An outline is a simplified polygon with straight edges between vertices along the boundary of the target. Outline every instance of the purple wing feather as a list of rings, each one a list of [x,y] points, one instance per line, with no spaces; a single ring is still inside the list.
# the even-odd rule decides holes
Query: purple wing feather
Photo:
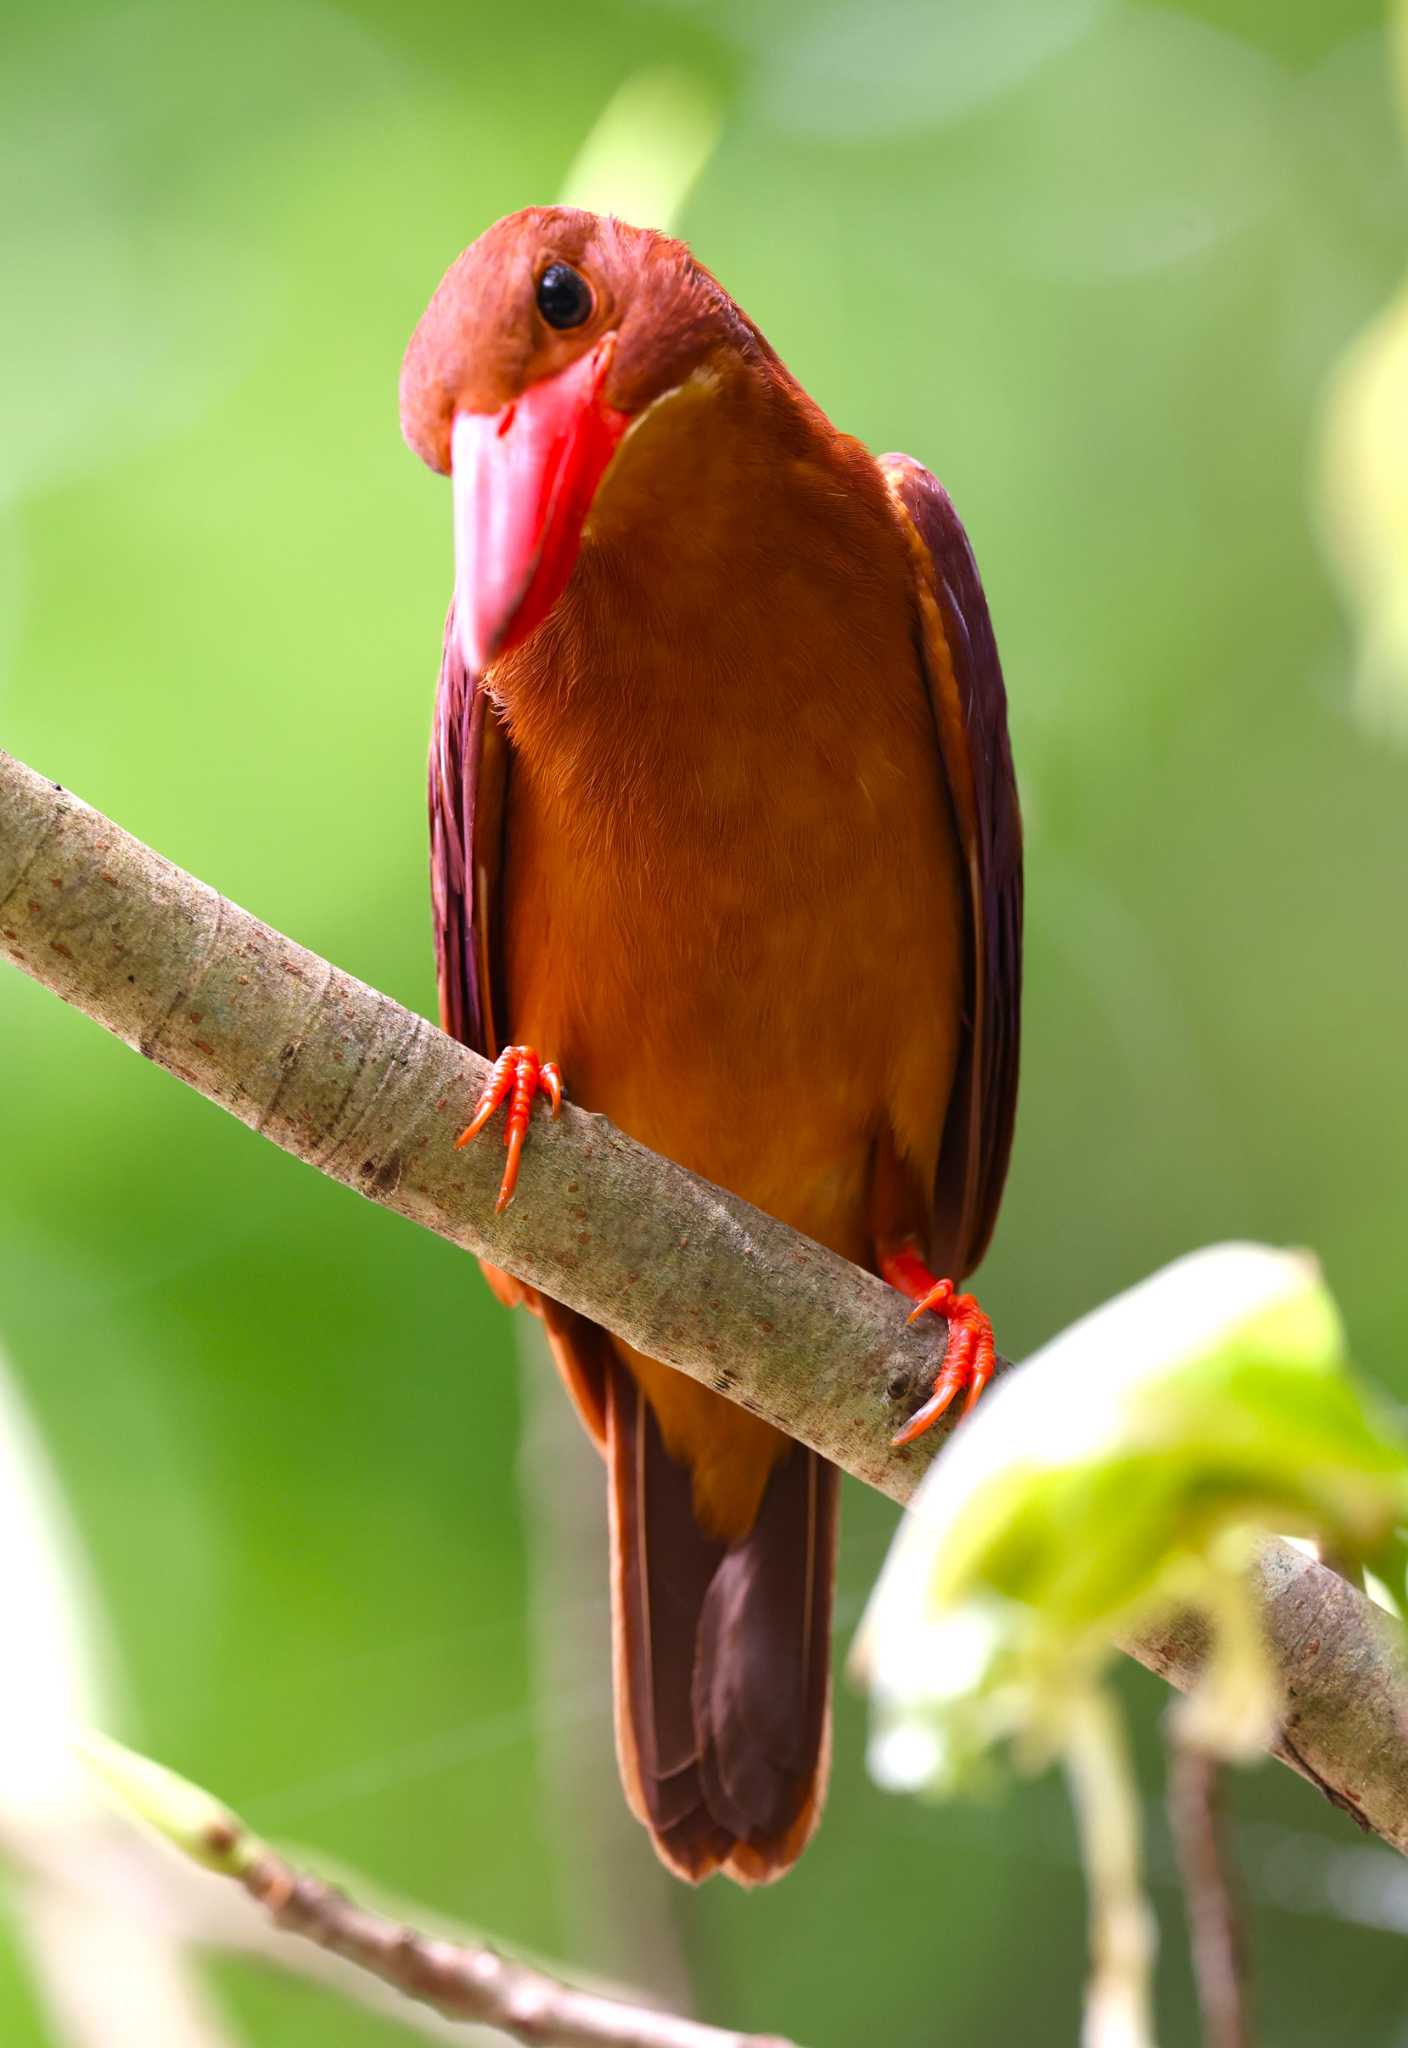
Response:
[[[950,687],[941,648],[925,647],[925,668],[968,862],[972,944],[964,1042],[940,1152],[934,1208],[936,1241],[951,1251],[958,1275],[971,1273],[983,1256],[994,1227],[1010,1157],[1018,1081],[1022,961],[1023,867],[1021,819],[1008,733],[1005,685],[982,583],[966,534],[947,492],[921,464],[901,454],[879,459],[888,487],[908,518],[926,553],[956,697],[962,762],[948,759],[944,694]],[[960,785],[971,784],[971,802]]]
[[[475,828],[485,721],[489,714],[488,697],[461,657],[452,604],[447,615],[429,758],[429,808],[431,855],[431,885],[441,1025],[447,1033],[483,1054],[492,1051],[476,904]]]

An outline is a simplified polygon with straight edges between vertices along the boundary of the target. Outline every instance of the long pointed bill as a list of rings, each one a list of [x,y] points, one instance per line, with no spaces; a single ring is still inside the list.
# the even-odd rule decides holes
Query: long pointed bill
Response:
[[[494,658],[525,638],[543,620],[567,584],[579,549],[582,531],[596,488],[629,422],[630,416],[604,404],[601,393],[615,338],[610,335],[564,371],[533,386],[495,414],[460,412],[454,419],[451,442],[456,558],[456,611],[464,660],[473,673],[482,674]]]

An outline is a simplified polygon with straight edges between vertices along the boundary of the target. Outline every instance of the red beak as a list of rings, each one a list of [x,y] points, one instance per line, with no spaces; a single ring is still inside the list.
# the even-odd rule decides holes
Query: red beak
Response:
[[[463,656],[470,671],[480,676],[497,656],[525,639],[546,616],[570,579],[593,496],[631,417],[604,404],[601,393],[615,340],[610,335],[566,370],[531,387],[495,414],[459,412],[453,423],[451,444],[456,554],[456,610]]]

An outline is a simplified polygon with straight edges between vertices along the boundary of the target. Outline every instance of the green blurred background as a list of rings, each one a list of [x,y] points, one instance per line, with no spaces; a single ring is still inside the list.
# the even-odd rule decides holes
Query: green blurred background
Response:
[[[1354,722],[1348,635],[1316,547],[1314,477],[1322,391],[1337,354],[1398,281],[1408,204],[1380,7],[1371,0],[1019,0],[456,5],[420,0],[10,8],[0,64],[0,740],[266,919],[418,1009],[433,1008],[422,771],[451,550],[448,493],[401,446],[394,397],[401,349],[444,265],[498,213],[554,196],[605,102],[641,66],[675,65],[718,99],[723,132],[679,225],[833,418],[877,448],[909,449],[944,476],[976,542],[1006,662],[1029,851],[1026,1059],[1013,1179],[982,1290],[1014,1355],[1171,1255],[1224,1234],[1309,1244],[1323,1255],[1363,1367],[1408,1394],[1408,1184],[1402,1172],[1408,759]],[[508,1942],[696,2000],[702,2014],[811,2044],[1075,2040],[1082,1961],[1082,1884],[1059,1786],[1024,1787],[987,1807],[929,1811],[884,1797],[865,1780],[861,1704],[843,1688],[828,1821],[795,1875],[766,1895],[670,1887],[617,1803],[607,1687],[603,1509],[589,1455],[468,1260],[279,1155],[15,974],[1,979],[0,1333],[85,1543],[110,1639],[113,1730],[221,1791],[260,1828]],[[1272,1766],[1234,1787],[1267,2041],[1408,2040],[1403,1869]],[[411,2035],[282,1976],[227,1962],[211,1978],[233,2039],[266,2048],[373,2048]],[[56,2048],[18,1917],[0,1932],[0,2041]],[[1164,2040],[1198,2038],[1177,1907],[1154,1815]],[[839,1585],[842,1650],[886,1543],[892,1510],[851,1488]],[[1128,1676],[1155,1805],[1159,1688]]]

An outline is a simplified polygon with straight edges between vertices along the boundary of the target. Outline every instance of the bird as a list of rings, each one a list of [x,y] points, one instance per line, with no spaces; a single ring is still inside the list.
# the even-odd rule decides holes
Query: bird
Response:
[[[1018,1083],[1023,845],[1001,667],[975,558],[947,493],[917,460],[871,452],[834,426],[715,277],[675,238],[575,208],[529,207],[494,222],[451,264],[409,340],[399,388],[408,446],[451,484],[456,558],[430,745],[431,884],[442,1028],[494,1061],[459,1143],[478,1138],[502,1111],[506,1158],[498,1206],[512,1200],[534,1113],[556,1115],[565,1091],[639,1140],[888,1280],[913,1318],[940,1312],[949,1332],[932,1394],[894,1440],[910,1443],[960,1396],[971,1407],[994,1368],[993,1326],[963,1283],[987,1248],[1007,1173]],[[839,1473],[807,1446],[487,1263],[499,1299],[533,1309],[608,1475],[616,1743],[623,1789],[663,1861],[683,1879],[766,1883],[791,1868],[818,1824],[830,1762],[830,1631]]]

